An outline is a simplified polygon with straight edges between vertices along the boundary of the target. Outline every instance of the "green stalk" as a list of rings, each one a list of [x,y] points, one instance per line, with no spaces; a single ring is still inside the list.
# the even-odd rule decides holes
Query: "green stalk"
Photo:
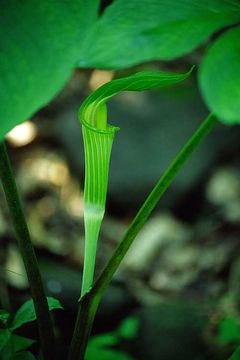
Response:
[[[88,340],[96,312],[103,293],[111,281],[114,274],[135,238],[146,222],[162,196],[171,184],[179,171],[186,162],[194,150],[198,147],[201,142],[207,135],[213,127],[216,121],[215,117],[211,113],[201,125],[199,128],[185,145],[160,179],[149,195],[130,225],[125,235],[121,241],[91,290],[84,296],[80,299],[78,314],[69,354],[69,360],[80,360],[84,359],[86,349]]]
[[[5,143],[0,143],[0,175],[7,202],[11,215],[20,251],[26,270],[33,300],[36,313],[40,340],[42,353],[45,360],[52,360],[54,357],[54,352],[53,348],[54,344],[54,337],[47,300],[45,294],[43,284],[39,270],[35,253],[33,246],[31,242],[30,236],[26,221],[17,189],[11,165],[6,148]]]

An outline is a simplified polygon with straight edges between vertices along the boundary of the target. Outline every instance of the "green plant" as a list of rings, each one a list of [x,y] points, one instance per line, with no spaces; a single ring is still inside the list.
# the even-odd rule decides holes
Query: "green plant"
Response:
[[[208,133],[216,121],[214,117],[210,114],[178,155],[162,177],[148,197],[130,226],[126,234],[98,279],[91,290],[94,266],[97,239],[104,211],[107,183],[108,169],[112,142],[115,129],[107,124],[106,108],[105,101],[120,91],[132,90],[136,91],[165,86],[177,83],[189,77],[190,72],[182,75],[160,72],[147,72],[139,73],[129,77],[113,81],[100,88],[86,99],[81,108],[80,113],[84,128],[83,132],[85,144],[85,152],[87,164],[85,190],[85,223],[87,235],[86,240],[86,259],[82,293],[76,325],[70,352],[69,359],[83,358],[85,353],[88,339],[97,308],[103,293],[134,239],[144,224],[161,197],[191,154]],[[21,247],[21,242],[24,238],[21,233],[22,225],[26,228],[19,202],[5,147],[2,144],[0,160],[0,174],[14,222],[16,233],[20,241],[20,247],[26,260],[26,268],[31,270],[32,266],[30,262],[32,255],[26,250],[26,246]],[[39,304],[39,294],[33,293],[33,299]],[[94,225],[94,231],[88,228]],[[90,251],[88,241],[93,242],[90,246]],[[41,331],[42,325],[40,320],[39,325]],[[29,278],[34,285],[34,279]],[[28,247],[31,240],[28,239]],[[102,173],[106,175],[102,178]]]
[[[157,72],[159,73],[140,73],[129,77],[116,80],[104,85],[86,99],[80,110],[80,114],[83,127],[83,132],[85,148],[86,169],[85,192],[85,217],[86,245],[85,258],[87,261],[84,274],[82,296],[80,300],[78,316],[71,346],[69,359],[83,358],[94,318],[103,293],[108,285],[134,239],[143,226],[161,197],[170,185],[178,172],[194,150],[205,137],[211,129],[217,120],[210,114],[192,137],[180,152],[156,185],[146,200],[131,224],[128,230],[103,271],[91,289],[95,257],[97,239],[104,211],[105,198],[106,194],[107,176],[102,178],[102,173],[108,174],[109,159],[113,138],[113,134],[116,128],[107,126],[106,109],[103,110],[104,103],[107,99],[120,91],[133,90],[143,90],[150,88],[173,84],[185,79],[189,74],[181,75]],[[110,146],[104,146],[107,141],[105,137],[109,138],[110,134]],[[94,222],[94,233],[89,232],[89,228]],[[94,243],[89,245],[88,242]],[[100,109],[98,112],[98,105]],[[100,214],[98,217],[98,210]]]
[[[70,352],[70,359],[83,358],[91,328],[101,297],[131,244],[143,226],[161,197],[170,185],[180,169],[212,128],[216,121],[215,115],[225,124],[239,123],[240,97],[240,63],[239,40],[240,5],[238,1],[226,0],[205,0],[200,2],[195,0],[162,0],[156,1],[116,0],[98,17],[99,0],[88,2],[75,0],[68,4],[64,2],[27,0],[22,4],[14,0],[10,0],[2,5],[0,16],[1,31],[0,84],[0,140],[3,141],[7,132],[49,102],[63,86],[75,67],[85,68],[90,67],[94,68],[121,69],[150,60],[172,60],[191,51],[209,39],[211,35],[221,30],[220,34],[207,49],[199,67],[198,75],[200,90],[211,113],[179,153],[154,188],[132,222],[127,232],[103,271],[93,285],[93,278],[98,234],[104,214],[107,188],[110,154],[116,128],[110,126],[107,121],[107,110],[105,102],[120,91],[140,91],[175,84],[187,78],[190,73],[180,74],[157,72],[144,72],[110,82],[88,97],[80,109],[80,114],[83,130],[86,164],[85,197],[85,216],[86,244],[84,270],[84,277],[78,315]],[[44,359],[53,359],[53,332],[46,299],[32,244],[4,143],[0,147],[0,175],[13,221],[17,238],[27,272],[36,313]],[[9,331],[0,333],[1,344],[7,345]],[[8,316],[7,312],[1,312],[2,322],[6,325]],[[239,349],[232,357],[238,359]],[[29,39],[25,34],[32,34]]]
[[[31,346],[35,341],[31,339],[14,334],[14,331],[19,328],[24,324],[36,320],[36,315],[33,302],[32,300],[27,300],[18,310],[13,318],[11,316],[7,311],[1,310],[0,313],[0,323],[1,327],[0,334],[0,353],[1,359],[6,360],[11,359],[17,357],[20,359],[34,359],[33,355],[29,352],[25,350]],[[62,307],[58,300],[51,298],[47,298],[49,310],[62,309]]]
[[[84,200],[85,238],[85,248],[82,296],[89,291],[92,285],[97,244],[98,237],[105,210],[106,195],[107,191],[109,166],[111,150],[115,134],[119,129],[108,124],[107,119],[107,112],[106,101],[117,94],[122,91],[142,91],[172,85],[184,80],[188,77],[191,71],[182,75],[164,72],[141,72],[125,78],[117,79],[104,85],[88,97],[81,106],[79,114],[82,127],[84,141],[86,170],[84,193]]]

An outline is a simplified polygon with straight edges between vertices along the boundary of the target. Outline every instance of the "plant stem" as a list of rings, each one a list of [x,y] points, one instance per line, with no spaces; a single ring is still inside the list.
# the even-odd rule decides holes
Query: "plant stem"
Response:
[[[97,308],[103,293],[109,284],[114,274],[128,250],[134,239],[142,228],[160,199],[171,184],[179,171],[183,166],[192,153],[211,130],[216,121],[215,117],[211,113],[204,121],[199,128],[185,145],[160,179],[147,198],[132,222],[129,227],[125,235],[117,247],[109,261],[95,283],[92,289],[80,300],[77,320],[75,326],[72,342],[70,350],[69,360],[80,360],[84,359],[84,355],[86,350],[88,338],[90,334]]]
[[[84,359],[86,349],[88,341],[92,326],[98,306],[100,301],[100,297],[98,297],[97,293],[94,293],[94,297],[92,291],[91,290],[87,293],[80,299],[76,322],[69,353],[68,360],[80,360]]]
[[[54,358],[54,352],[53,347],[54,341],[54,337],[48,305],[44,290],[43,284],[40,273],[34,249],[30,239],[30,235],[22,207],[9,158],[6,147],[4,142],[0,144],[0,176],[13,223],[20,251],[26,270],[36,313],[42,352],[44,360],[50,360]]]

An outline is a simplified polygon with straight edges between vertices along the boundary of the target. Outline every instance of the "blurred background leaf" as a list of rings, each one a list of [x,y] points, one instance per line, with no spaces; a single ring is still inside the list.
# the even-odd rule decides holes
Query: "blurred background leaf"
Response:
[[[233,318],[227,317],[229,318],[225,318],[220,322],[219,327],[219,331],[218,340],[220,343],[235,342],[240,342],[240,325],[239,321],[235,318]]]
[[[116,331],[95,336],[91,338],[89,342],[86,356],[86,360],[92,360],[97,358],[99,360],[134,360],[131,356],[118,349],[117,346],[120,342],[122,337],[131,338],[137,335],[137,329],[138,319],[133,317],[129,317],[124,320]]]

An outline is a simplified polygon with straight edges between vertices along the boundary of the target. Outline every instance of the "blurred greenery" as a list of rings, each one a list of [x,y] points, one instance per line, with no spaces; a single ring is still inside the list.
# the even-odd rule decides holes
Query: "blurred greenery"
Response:
[[[218,341],[221,343],[236,342],[240,342],[240,322],[236,318],[232,318],[228,317],[229,318],[225,318],[220,322],[219,327]]]
[[[115,331],[110,333],[105,334],[92,337],[89,343],[86,356],[86,360],[92,360],[96,359],[103,360],[110,360],[114,359],[119,360],[129,360],[134,359],[130,356],[116,348],[115,349],[112,347],[119,344],[122,338],[129,340],[133,339],[137,335],[139,322],[137,318],[132,316],[125,319]]]

